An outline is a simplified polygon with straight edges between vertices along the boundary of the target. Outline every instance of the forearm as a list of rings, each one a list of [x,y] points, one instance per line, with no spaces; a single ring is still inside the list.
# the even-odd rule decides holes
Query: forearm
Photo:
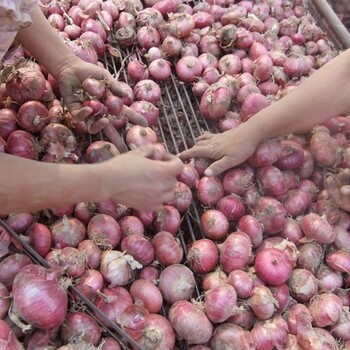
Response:
[[[13,212],[32,212],[47,208],[52,208],[63,205],[75,204],[81,201],[97,201],[102,200],[100,192],[101,188],[101,168],[100,164],[92,165],[85,164],[79,165],[55,164],[33,161],[5,154],[0,154],[0,196],[1,200],[0,209],[0,214],[7,214]]]
[[[72,53],[59,36],[56,31],[49,23],[39,8],[38,6],[31,15],[33,22],[31,26],[18,32],[16,37],[17,41],[33,55],[53,76],[57,76],[57,70],[64,64],[71,60],[77,60],[76,56]]]
[[[297,88],[291,93],[258,113],[247,121],[247,127],[252,128],[259,139],[260,142],[271,137],[285,135],[289,133],[301,133],[309,131],[314,126],[323,122],[332,117],[337,116],[350,110],[350,100],[349,96],[350,86],[350,49],[343,53],[314,73]]]

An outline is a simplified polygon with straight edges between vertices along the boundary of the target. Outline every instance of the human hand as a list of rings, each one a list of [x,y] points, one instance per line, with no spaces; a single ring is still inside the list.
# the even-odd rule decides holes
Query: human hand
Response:
[[[337,205],[342,209],[346,211],[350,212],[350,169],[342,169],[337,175],[329,174],[326,178],[325,184],[327,190],[329,194]]]
[[[156,150],[153,145],[148,145],[140,149],[123,154],[99,165],[105,169],[101,172],[103,176],[101,183],[101,191],[104,199],[112,199],[124,205],[140,211],[156,211],[162,208],[164,203],[169,203],[173,198],[173,188],[176,183],[176,176],[182,172],[183,164],[179,158],[169,154],[164,161],[153,160],[149,159]]]
[[[191,148],[180,153],[179,157],[183,160],[195,157],[202,158],[207,158],[215,161],[204,172],[205,176],[216,176],[228,169],[229,169],[244,162],[254,151],[258,144],[258,140],[252,134],[250,129],[242,126],[235,129],[226,131],[219,134],[205,133],[197,138],[197,143]]]
[[[67,60],[61,68],[57,72],[55,78],[59,86],[61,94],[69,111],[74,119],[77,121],[83,121],[91,115],[92,111],[90,107],[82,107],[82,103],[76,93],[81,87],[82,82],[87,78],[90,77],[108,82],[110,91],[117,96],[122,97],[126,96],[126,94],[121,87],[117,80],[105,69],[96,65],[86,62],[85,62],[77,58],[73,60]],[[93,135],[104,129],[107,136],[118,148],[122,152],[126,152],[127,148],[121,138],[119,134],[109,122],[108,117],[102,117],[89,127],[89,130]],[[147,120],[127,106],[123,106],[122,114],[132,123],[147,127]]]

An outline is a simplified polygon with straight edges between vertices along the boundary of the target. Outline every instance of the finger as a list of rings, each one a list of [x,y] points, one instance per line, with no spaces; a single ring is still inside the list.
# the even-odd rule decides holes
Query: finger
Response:
[[[109,122],[108,118],[100,118],[100,119],[96,121],[93,125],[90,126],[88,131],[92,134],[96,134],[105,128]]]
[[[208,132],[206,132],[195,139],[197,140],[195,141],[207,140],[211,139],[211,138],[216,135]]]
[[[124,105],[122,111],[122,112],[128,119],[131,123],[135,124],[145,127],[149,126],[148,125],[148,123],[146,119],[141,115],[129,107]]]
[[[128,94],[127,94],[119,83],[107,70],[103,69],[102,71],[103,77],[106,81],[107,80],[110,85],[109,87],[112,92],[117,96],[122,97],[127,97]]]
[[[198,158],[207,158],[211,159],[211,150],[209,147],[205,146],[203,146],[195,145],[195,146],[178,154],[178,158],[179,157],[184,160],[191,158],[197,157]]]
[[[126,153],[128,150],[127,146],[122,138],[116,129],[109,123],[110,124],[107,124],[103,130],[106,136],[107,136],[111,143],[112,143],[118,148],[119,152],[124,153]]]
[[[346,186],[342,186],[340,189],[341,194],[345,196],[350,196],[350,186],[348,185],[344,185]]]
[[[182,161],[177,157],[173,155],[168,155],[165,161],[166,163],[166,165],[170,172],[177,175],[181,173],[183,171],[184,165]]]
[[[219,160],[213,163],[204,171],[204,175],[207,176],[216,176],[227,170],[231,168],[237,164],[232,164],[232,162],[229,158],[225,156]]]
[[[78,122],[83,121],[87,118],[92,114],[92,109],[89,107],[83,107],[85,108],[80,108],[74,109],[71,113],[72,117]]]

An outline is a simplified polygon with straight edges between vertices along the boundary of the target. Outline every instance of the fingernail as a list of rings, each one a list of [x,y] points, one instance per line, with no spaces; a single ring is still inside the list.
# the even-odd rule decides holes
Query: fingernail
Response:
[[[204,171],[204,175],[209,177],[212,176],[213,176],[213,171],[211,169],[207,169]]]

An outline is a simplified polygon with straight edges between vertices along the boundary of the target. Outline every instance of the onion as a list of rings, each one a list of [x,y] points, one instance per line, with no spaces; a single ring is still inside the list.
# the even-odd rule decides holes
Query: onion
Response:
[[[51,237],[51,233],[47,226],[44,225],[40,223],[35,223],[29,227],[26,231],[26,234],[29,238],[29,242],[31,246],[35,249],[37,253],[43,257],[49,252],[51,245],[52,240]]]
[[[218,250],[214,242],[208,239],[199,239],[192,243],[189,248],[187,255],[187,260],[192,270],[196,273],[207,273],[213,270],[217,264],[219,256]]]
[[[154,249],[154,253],[157,259],[163,266],[167,266],[175,264],[179,264],[182,260],[184,252],[180,243],[178,239],[174,237],[172,233],[165,231],[159,231],[152,239],[152,244]]]
[[[280,233],[280,236],[292,242],[296,245],[299,245],[301,240],[304,236],[300,227],[300,226],[299,222],[291,218],[288,218],[284,227]]]
[[[171,74],[171,63],[163,58],[159,58],[154,60],[149,64],[148,68],[150,76],[152,79],[160,81],[164,81],[170,78]]]
[[[245,191],[247,189],[253,185],[253,174],[251,174],[244,170],[239,168],[233,168],[226,172],[223,179],[223,188],[226,194],[234,193],[238,195],[242,195]]]
[[[253,281],[249,274],[247,272],[240,270],[232,270],[228,276],[227,283],[232,286],[235,290],[239,298],[247,299],[250,295],[253,288]]]
[[[120,350],[122,349],[118,341],[117,342],[114,338],[108,337],[106,338],[102,338],[100,343],[99,346],[100,350]]]
[[[180,214],[177,209],[170,205],[164,205],[163,209],[159,210],[156,214],[156,216],[153,222],[153,225],[156,231],[166,231],[171,233],[174,235],[177,233],[180,228],[181,223],[181,219]]]
[[[175,302],[170,308],[168,315],[169,320],[175,330],[180,337],[184,339],[190,344],[205,344],[211,338],[213,331],[213,327],[211,323],[203,311],[198,307],[192,303],[184,300]]]
[[[300,255],[298,259],[298,266],[302,268],[306,269],[313,273],[315,273],[319,268],[322,262],[323,258],[323,249],[321,245],[316,242],[309,242],[302,244],[299,248]]]
[[[147,50],[151,48],[152,47],[158,47],[160,43],[160,35],[157,29],[151,26],[143,26],[138,29],[137,34],[137,38],[139,46]]]
[[[8,325],[6,322],[1,319],[0,320],[0,343],[4,345],[4,349],[17,350],[22,350],[23,348],[22,344],[19,342],[16,336],[12,330]]]
[[[14,214],[9,214],[5,221],[8,226],[18,234],[25,232],[33,223],[34,217],[33,219],[33,215],[30,213],[16,213],[18,214],[12,213]]]
[[[257,219],[254,216],[250,215],[243,215],[239,220],[237,224],[237,228],[248,235],[251,241],[252,245],[253,248],[257,248],[262,243],[263,237],[263,229],[261,225]]]
[[[311,315],[313,319],[313,325],[317,327],[325,327],[330,325],[338,321],[340,317],[342,310],[342,303],[341,299],[337,296],[331,293],[322,293],[312,298],[309,304],[309,310]]]
[[[16,120],[17,116],[15,111],[11,109],[3,108],[0,111],[0,137],[1,137],[6,141],[9,135],[18,128],[18,126]]]
[[[269,320],[262,322],[257,323],[253,328],[251,332],[252,340],[255,345],[257,350],[279,348],[283,348],[287,342],[288,338],[288,328],[287,324],[284,319],[280,316],[275,316]]]
[[[141,268],[143,266],[136,261],[135,261],[132,256],[126,254],[119,251],[113,250],[106,250],[101,255],[101,260],[100,271],[106,281],[110,283],[110,288],[117,286],[123,286],[129,283],[132,278],[133,274],[132,270]]]
[[[183,56],[176,64],[176,72],[180,80],[181,80],[188,83],[193,83],[195,80],[197,78],[202,74],[203,70],[202,64],[201,63],[197,57],[193,56]]]
[[[292,271],[292,264],[289,258],[286,253],[281,250],[274,248],[266,248],[258,252],[255,258],[255,262],[254,266],[257,276],[261,279],[268,284],[273,285],[279,285],[287,281]]]
[[[105,314],[109,321],[115,322],[118,317],[124,312],[127,307],[133,304],[133,300],[130,294],[126,288],[118,286],[111,288],[105,288],[100,292],[99,292],[94,303],[99,310]],[[99,315],[94,315],[104,324],[109,327],[108,323],[107,323],[101,320]]]
[[[105,52],[106,48],[105,42],[99,34],[89,30],[90,31],[84,31],[79,37],[79,39],[89,44],[86,44],[93,48],[99,57],[103,56],[104,52]]]
[[[91,219],[87,227],[87,236],[91,239],[98,245],[105,249],[108,247],[111,248],[115,248],[121,240],[121,232],[120,227],[116,220],[112,216],[105,214],[95,214]]]
[[[83,312],[73,312],[68,315],[63,324],[61,328],[60,333],[63,341],[66,342],[70,341],[76,337],[90,344],[97,345],[100,340],[101,336],[101,330],[98,324],[92,317],[87,314]]]
[[[68,303],[67,293],[59,283],[57,271],[45,269],[46,268],[32,264],[23,268],[16,276],[13,285],[12,293],[13,295],[13,312],[17,314],[21,319],[39,329],[50,330],[59,326],[63,323],[66,316]]]
[[[144,79],[146,80],[139,81],[134,87],[134,91],[135,99],[138,100],[144,100],[152,103],[156,103],[160,101],[161,91],[159,85],[153,81],[148,79]]]
[[[99,140],[91,143],[86,150],[86,161],[89,163],[100,163],[112,158],[116,156],[120,153],[116,146],[110,142],[106,141]]]
[[[333,229],[329,223],[324,219],[320,216],[314,213],[309,213],[302,218],[301,223],[301,228],[307,238],[314,239],[320,243],[328,243],[326,244],[332,243],[335,239],[336,235]]]
[[[306,302],[310,300],[317,293],[318,289],[317,279],[315,277],[310,271],[303,269],[297,268],[293,270],[291,275],[287,283],[290,290],[291,296],[295,298],[299,302]]]
[[[142,236],[144,233],[144,227],[142,222],[138,217],[130,215],[129,215],[122,218],[118,221],[121,231],[122,239],[126,237],[127,236],[133,235],[137,235]]]
[[[175,264],[166,267],[160,274],[158,287],[162,294],[164,299],[170,304],[172,304],[180,300],[188,300],[192,296],[195,286],[195,281],[193,273],[189,268],[184,265],[179,264]]]
[[[173,349],[175,345],[175,333],[169,321],[164,317],[160,315],[156,314],[150,314],[145,316],[144,323],[144,328],[140,339],[137,340],[140,346],[146,349]]]
[[[145,279],[150,281],[155,284],[156,284],[159,277],[160,272],[158,268],[154,266],[150,265],[144,267],[140,270],[138,275],[139,279]]]
[[[44,76],[39,70],[28,67],[21,67],[10,73],[6,79],[6,90],[11,99],[22,104],[27,101],[34,100],[39,100],[44,93],[46,84],[46,81]]]
[[[251,335],[246,331],[242,328],[237,325],[232,324],[228,323],[225,323],[217,326],[211,339],[210,344],[213,349],[219,349],[234,345],[237,346],[237,349],[250,349],[252,342]]]
[[[216,209],[224,213],[228,220],[231,221],[239,220],[241,217],[245,215],[245,208],[242,201],[239,196],[235,195],[236,194],[231,194],[220,198],[216,204]]]
[[[159,109],[153,104],[149,102],[145,101],[141,100],[143,101],[136,101],[131,104],[130,107],[132,109],[138,113],[142,116],[147,120],[149,126],[153,126],[157,124],[159,115]]]
[[[98,246],[94,241],[89,239],[86,239],[81,242],[80,242],[78,246],[78,250],[84,253],[86,258],[87,265],[91,268],[96,268],[100,265],[100,260],[101,252]]]
[[[317,271],[316,277],[318,280],[320,290],[322,290],[326,292],[332,292],[335,290],[341,289],[341,288],[343,284],[343,279],[341,273],[333,270],[326,266],[322,266],[318,272]]]
[[[95,270],[86,270],[84,274],[81,278],[80,282],[76,284],[75,288],[79,290],[84,296],[91,300],[95,300],[96,297],[99,291],[103,288],[104,284],[104,280],[102,275],[99,271]]]
[[[221,181],[218,177],[210,177],[202,176],[198,182],[196,187],[197,191],[197,196],[200,202],[204,205],[215,205],[218,201],[219,199],[223,197],[224,193]]]
[[[309,327],[311,327],[312,317],[309,311],[308,307],[303,304],[299,303],[292,305],[291,308],[286,311],[285,316],[289,330],[291,334],[295,335],[299,332],[304,328]]]
[[[229,223],[227,218],[225,214],[218,210],[214,209],[211,209],[206,211],[201,215],[200,226],[203,233],[207,238],[214,240],[220,240],[225,238],[228,232],[229,227]]]
[[[129,235],[124,238],[121,242],[121,247],[122,251],[126,252],[130,255],[136,260],[143,265],[148,265],[153,261],[154,257],[154,250],[152,244],[148,240],[148,239],[142,236],[138,235]]]
[[[339,318],[337,322],[336,322],[330,326],[330,333],[337,338],[339,338],[345,340],[349,340],[350,336],[349,332],[350,330],[349,325],[350,327],[349,318],[350,320],[349,309],[344,307],[343,308]]]
[[[268,286],[271,291],[273,296],[276,300],[278,304],[278,306],[275,310],[277,314],[281,314],[289,305],[291,301],[291,296],[290,298],[289,290],[287,284],[286,285],[285,283],[278,286]]]
[[[35,140],[34,136],[27,132],[23,130],[15,130],[8,136],[6,149],[8,153],[12,155],[21,157],[34,160],[38,160],[39,152],[40,150],[36,140]]]
[[[130,293],[133,299],[135,304],[143,307],[147,309],[149,313],[159,313],[162,307],[163,302],[163,298],[161,293],[157,287],[152,282],[145,279],[139,279],[134,281],[130,287]]]
[[[242,269],[242,270],[246,268],[250,259],[252,251],[250,238],[243,232],[237,231],[229,234],[224,243],[217,245],[220,253],[220,262],[225,272],[228,273],[236,269]]]
[[[292,217],[297,217],[295,216],[301,215],[310,207],[312,199],[310,194],[300,189],[295,189],[288,192],[287,197],[283,200],[283,205],[287,213],[288,214]]]
[[[207,316],[212,322],[216,323],[220,323],[225,321],[233,314],[236,307],[237,299],[237,295],[235,289],[229,284],[224,284],[211,289],[205,293],[205,300],[204,302],[205,312]]]
[[[164,20],[162,14],[155,8],[147,7],[139,12],[137,15],[137,21],[140,26],[150,26],[155,28],[158,29]]]
[[[258,319],[262,320],[266,320],[272,317],[275,311],[276,301],[273,296],[269,288],[263,285],[258,286],[254,287],[251,293],[249,300],[249,304],[254,313]]]
[[[1,283],[0,284],[0,319],[4,319],[4,318],[7,314],[11,303],[10,298],[9,292],[5,285]]]
[[[241,107],[241,116],[243,121],[246,121],[255,114],[269,105],[269,100],[263,95],[259,93],[252,93],[246,98]]]
[[[254,215],[259,222],[262,226],[265,233],[269,235],[274,234],[279,232],[283,229],[286,222],[286,213],[281,203],[275,199],[271,197],[262,197],[258,199],[256,204],[254,207],[254,211],[255,215]]]
[[[9,290],[11,290],[14,279],[20,270],[26,265],[31,264],[31,260],[24,254],[17,253],[9,255],[2,259],[0,263],[0,283],[4,284],[5,287]]]
[[[336,271],[350,273],[350,256],[349,252],[340,250],[340,251],[335,250],[328,253],[326,257],[326,262],[328,266]]]
[[[53,223],[50,227],[52,237],[53,247],[61,249],[68,246],[73,247],[77,247],[80,242],[83,241],[86,235],[86,231],[85,227],[82,222],[77,219],[73,217],[69,218],[65,216],[61,219],[59,219]]]

